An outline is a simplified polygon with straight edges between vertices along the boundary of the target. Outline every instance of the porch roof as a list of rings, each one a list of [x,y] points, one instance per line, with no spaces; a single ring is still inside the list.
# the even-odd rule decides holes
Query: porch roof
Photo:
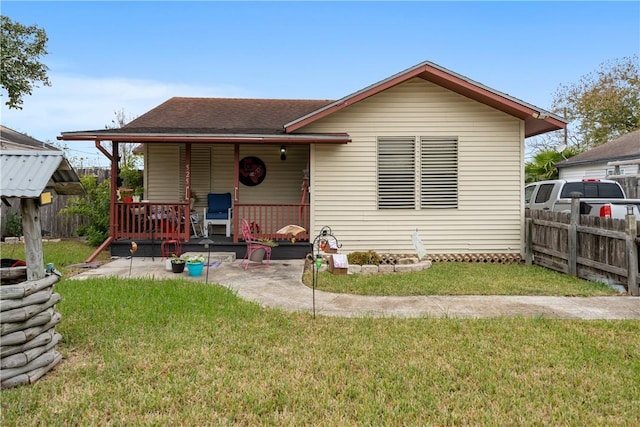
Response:
[[[307,114],[331,103],[331,100],[244,99],[219,98],[196,98],[174,97],[118,129],[105,129],[89,131],[65,132],[57,139],[68,140],[108,140],[118,142],[142,142],[147,143],[162,142],[221,143],[275,144],[348,143],[350,139],[347,133],[327,134],[311,134],[305,133],[287,134],[284,127],[285,123]]]
[[[352,141],[348,134],[305,134],[283,135],[237,134],[176,133],[144,132],[115,132],[125,130],[123,129],[104,131],[92,131],[65,132],[56,139],[70,141],[74,140],[81,141],[93,140],[98,142],[103,141],[145,143],[208,143],[231,144],[239,143],[248,144],[279,144],[304,145],[312,143],[319,144],[344,144]]]

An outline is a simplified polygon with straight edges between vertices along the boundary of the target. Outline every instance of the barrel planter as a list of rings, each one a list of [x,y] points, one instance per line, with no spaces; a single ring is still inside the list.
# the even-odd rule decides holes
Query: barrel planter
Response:
[[[0,335],[1,333],[0,380],[2,389],[28,384],[33,384],[61,361],[62,356],[57,350],[57,345],[61,340],[61,335],[55,331],[55,326],[61,321],[61,315],[54,309],[62,297],[52,289],[59,279],[58,275],[47,276],[39,280],[16,283],[12,280],[7,280],[9,273],[3,267],[0,284]]]

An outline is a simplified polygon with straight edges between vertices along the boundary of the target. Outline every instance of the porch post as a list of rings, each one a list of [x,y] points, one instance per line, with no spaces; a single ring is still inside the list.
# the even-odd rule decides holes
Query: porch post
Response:
[[[191,210],[191,203],[192,159],[192,144],[189,142],[185,144],[185,201],[187,205],[185,216],[184,236],[182,236],[184,241],[188,242],[190,238],[191,230],[190,226]]]
[[[119,159],[118,146],[117,142],[112,141],[112,145],[111,168],[110,172],[111,190],[110,188],[111,193],[110,200],[111,198],[110,209],[110,235],[112,238],[116,238],[116,217],[117,189],[118,167]]]
[[[192,144],[190,143],[186,143],[185,152],[185,199],[186,203],[190,206],[191,192],[191,166]]]
[[[234,202],[233,200],[234,206],[238,203],[239,199],[239,159],[240,155],[239,150],[239,144],[235,143],[234,146],[234,195],[233,194]],[[238,243],[239,229],[240,220],[237,214],[238,210],[234,208],[233,217],[233,242]]]

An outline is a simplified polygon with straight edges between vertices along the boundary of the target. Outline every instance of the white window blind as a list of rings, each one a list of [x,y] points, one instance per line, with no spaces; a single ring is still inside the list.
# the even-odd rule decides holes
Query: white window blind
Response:
[[[420,142],[420,177],[421,181],[420,188],[421,208],[456,208],[458,204],[458,143],[457,138],[435,138],[421,137]]]
[[[380,137],[378,141],[378,209],[413,209],[415,205],[415,137]]]

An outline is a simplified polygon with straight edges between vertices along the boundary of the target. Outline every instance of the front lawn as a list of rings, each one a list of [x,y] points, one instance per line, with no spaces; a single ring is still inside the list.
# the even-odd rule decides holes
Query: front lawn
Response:
[[[190,281],[95,279],[76,281],[65,278],[55,287],[64,299],[56,306],[63,319],[56,329],[63,335],[63,362],[36,384],[2,391],[1,425],[445,425],[638,425],[640,400],[640,322],[560,320],[540,318],[454,319],[424,318],[418,319],[338,318],[286,313],[241,300],[226,288]]]
[[[497,264],[450,262],[436,262],[430,268],[419,272],[403,273],[335,275],[328,272],[319,273],[316,289],[329,292],[365,295],[403,296],[410,295],[536,295],[559,296],[587,296],[614,295],[619,293],[603,283],[587,281],[556,272],[539,266],[527,266],[523,264]],[[312,286],[312,273],[306,272],[302,279],[307,286]]]
[[[66,274],[54,289],[64,297],[56,307],[63,320],[55,329],[64,337],[58,348],[64,356],[63,362],[34,385],[1,391],[0,425],[523,425],[547,425],[623,426],[639,424],[640,388],[640,321],[591,321],[536,318],[452,319],[430,318],[337,318],[288,313],[264,308],[236,297],[232,291],[222,287],[184,280],[111,279],[70,280],[68,265],[84,261],[93,249],[66,242],[45,245],[45,262],[54,262]],[[349,277],[321,274],[319,280],[338,283],[367,279],[373,284],[370,292],[450,294],[484,293],[503,294],[609,294],[608,289],[535,267],[442,263],[425,272],[397,275]],[[2,257],[20,257],[19,248],[2,244]]]

